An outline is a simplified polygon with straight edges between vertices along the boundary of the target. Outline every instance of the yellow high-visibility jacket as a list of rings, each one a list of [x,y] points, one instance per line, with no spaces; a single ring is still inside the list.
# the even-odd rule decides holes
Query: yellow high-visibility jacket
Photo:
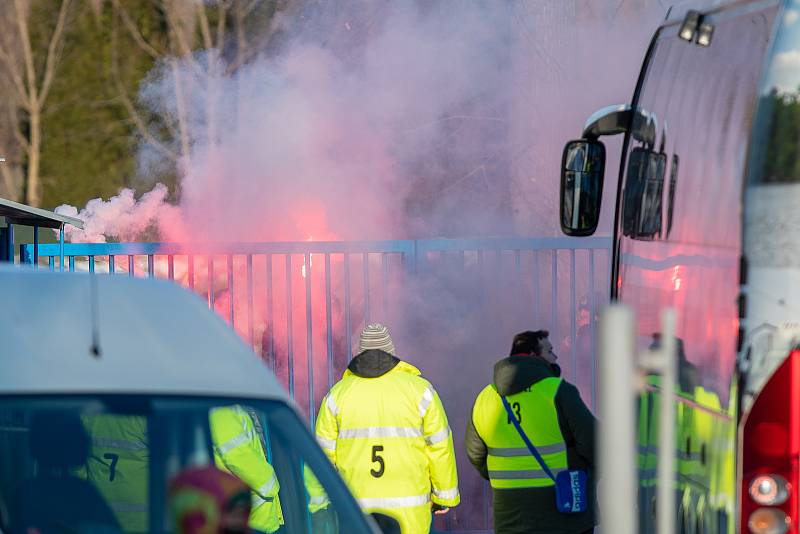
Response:
[[[431,522],[431,502],[448,508],[459,504],[456,464],[452,436],[443,406],[433,386],[420,376],[420,371],[411,364],[394,359],[388,370],[378,376],[361,376],[348,369],[323,400],[316,425],[317,439],[365,511],[385,513],[399,520],[403,534],[428,534]]]
[[[231,473],[249,486],[252,492],[252,506],[249,523],[252,528],[266,532],[274,532],[284,523],[278,494],[280,486],[273,468],[268,462],[265,452],[250,415],[240,406],[234,405],[212,409],[210,413],[210,423],[211,435],[214,447],[214,457],[217,467]]]
[[[92,441],[91,453],[86,466],[87,478],[94,484],[110,506],[121,526],[127,532],[147,532],[149,528],[148,521],[148,493],[149,451],[145,417],[110,414],[96,414],[82,417],[83,423]]]
[[[491,383],[479,394],[474,405],[472,416],[475,429],[488,447],[487,466],[491,487],[498,489],[532,488],[554,486],[553,481],[530,451],[508,415],[495,385]],[[559,425],[554,399],[561,382],[560,378],[553,377],[540,380],[523,391],[507,396],[508,402],[521,426],[553,474],[567,468],[567,449]]]

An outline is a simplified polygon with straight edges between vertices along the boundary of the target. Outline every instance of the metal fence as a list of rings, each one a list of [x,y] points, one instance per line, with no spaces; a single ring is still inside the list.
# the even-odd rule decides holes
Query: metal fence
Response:
[[[491,365],[506,353],[513,332],[541,328],[549,329],[565,378],[576,384],[592,409],[596,403],[596,314],[608,297],[611,238],[506,238],[408,240],[348,242],[292,242],[215,244],[127,243],[64,244],[64,265],[59,265],[60,245],[40,244],[34,256],[34,244],[21,245],[20,256],[22,263],[38,262],[44,268],[166,278],[178,282],[205,298],[210,307],[220,313],[270,366],[308,416],[312,426],[320,400],[343,371],[353,354],[354,340],[365,323],[379,321],[389,325],[401,356],[420,367],[437,388],[446,406],[455,437],[458,441],[475,394],[491,379]],[[459,461],[465,502],[485,504],[457,509],[436,524],[449,530],[490,529],[490,494],[466,462]]]

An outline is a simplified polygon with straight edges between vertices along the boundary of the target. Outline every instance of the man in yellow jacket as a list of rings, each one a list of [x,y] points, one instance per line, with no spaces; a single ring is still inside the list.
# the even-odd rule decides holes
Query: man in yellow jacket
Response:
[[[440,514],[459,503],[456,466],[452,435],[442,403],[432,385],[421,376],[417,368],[399,359],[387,328],[379,324],[370,324],[361,333],[357,356],[351,361],[343,377],[326,396],[322,403],[316,425],[317,439],[365,511],[383,513],[397,519],[404,534],[427,534],[430,529],[432,508]]]
[[[270,534],[278,530],[284,522],[279,497],[280,486],[275,471],[268,461],[253,419],[246,409],[238,404],[211,409],[209,416],[212,440],[214,444],[214,459],[217,467],[236,476],[251,488],[252,496],[252,506],[250,516],[250,527]]]

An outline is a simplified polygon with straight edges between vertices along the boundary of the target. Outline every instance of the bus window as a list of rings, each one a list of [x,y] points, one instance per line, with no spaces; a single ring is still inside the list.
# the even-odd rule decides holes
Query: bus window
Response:
[[[627,172],[627,180],[624,193],[623,216],[623,228],[624,234],[633,238],[649,240],[660,236],[662,223],[662,199],[665,169],[666,165],[666,155],[653,152],[641,147],[636,147],[630,154]]]
[[[679,166],[679,157],[677,154],[673,154],[670,172],[670,178],[667,211],[667,221],[666,236],[668,239],[672,228],[674,209],[675,191],[677,183],[677,178]]]

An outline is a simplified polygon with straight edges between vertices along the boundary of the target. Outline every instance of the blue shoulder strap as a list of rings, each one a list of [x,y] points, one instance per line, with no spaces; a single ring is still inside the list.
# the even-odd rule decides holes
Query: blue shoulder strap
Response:
[[[555,482],[555,477],[544,461],[536,448],[529,439],[522,428],[506,398],[507,397],[500,395],[501,399],[510,419],[513,423],[516,429],[530,451],[549,477]]]

